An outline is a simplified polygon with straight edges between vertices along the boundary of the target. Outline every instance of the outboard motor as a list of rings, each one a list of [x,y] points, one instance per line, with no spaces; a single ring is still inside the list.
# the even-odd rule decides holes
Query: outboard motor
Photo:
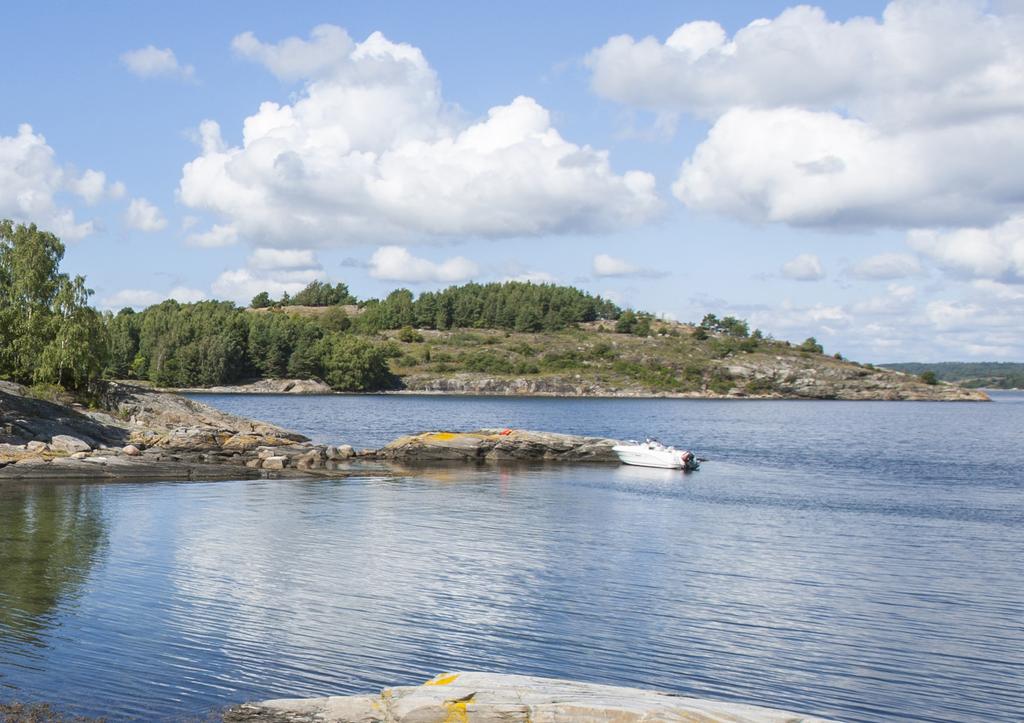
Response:
[[[681,456],[681,460],[683,464],[683,469],[687,471],[692,471],[699,468],[699,462],[694,454],[689,451],[684,451]]]

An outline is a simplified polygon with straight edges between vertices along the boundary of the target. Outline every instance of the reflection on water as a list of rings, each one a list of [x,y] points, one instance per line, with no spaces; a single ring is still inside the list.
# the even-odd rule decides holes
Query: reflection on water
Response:
[[[204,715],[215,707],[244,700],[354,692],[420,681],[444,669],[477,669],[565,677],[776,706],[850,720],[1018,720],[1024,705],[1024,485],[1019,430],[1024,428],[1024,405],[739,405],[716,407],[678,406],[681,416],[700,411],[706,421],[701,433],[720,432],[714,460],[694,474],[628,467],[450,467],[412,471],[400,478],[0,487],[0,602],[0,699],[46,700],[82,713],[143,720]],[[973,465],[935,466],[932,452],[955,438]],[[584,421],[611,429],[643,414],[630,403]],[[870,465],[849,449],[851,428],[878,451]],[[759,449],[786,449],[772,464],[761,464]],[[519,412],[540,416],[554,414],[544,400]],[[649,419],[677,407],[648,406]]]
[[[4,490],[0,498],[0,637],[11,636],[22,642],[40,643],[42,631],[56,624],[54,612],[58,605],[77,593],[103,549],[105,534],[97,490],[81,487],[58,487],[39,485]]]

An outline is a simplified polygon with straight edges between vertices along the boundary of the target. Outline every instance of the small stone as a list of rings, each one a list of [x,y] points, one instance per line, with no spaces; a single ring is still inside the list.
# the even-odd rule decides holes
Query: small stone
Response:
[[[88,452],[76,452],[69,455],[70,459],[80,460],[85,459],[90,456]]]
[[[127,445],[121,450],[124,455],[130,456],[138,456],[142,453],[139,448],[133,445]]]
[[[257,458],[246,461],[245,466],[249,468],[256,468],[256,469],[260,468],[263,460]]]
[[[30,441],[25,445],[25,449],[29,452],[36,453],[46,450],[47,446],[46,442],[36,441]]]

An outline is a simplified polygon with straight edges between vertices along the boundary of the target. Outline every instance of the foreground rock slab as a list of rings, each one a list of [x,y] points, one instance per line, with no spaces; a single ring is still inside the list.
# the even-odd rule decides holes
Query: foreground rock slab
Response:
[[[228,711],[223,719],[232,723],[448,723],[509,723],[516,721],[547,723],[573,721],[629,723],[657,721],[699,723],[778,723],[823,721],[823,719],[758,706],[684,697],[646,690],[526,676],[473,672],[444,673],[419,686],[385,688],[379,694],[305,699],[282,699],[242,705]]]
[[[433,431],[398,438],[381,449],[376,455],[382,458],[408,462],[468,461],[488,462],[509,461],[547,461],[581,463],[585,462],[619,464],[619,459],[612,449],[619,441],[611,439],[524,430],[484,429],[470,432],[455,432]]]

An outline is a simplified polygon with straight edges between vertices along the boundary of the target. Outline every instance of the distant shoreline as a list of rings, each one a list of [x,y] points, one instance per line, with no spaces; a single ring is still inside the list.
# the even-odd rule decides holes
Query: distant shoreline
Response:
[[[757,394],[743,392],[721,394],[709,391],[675,392],[659,392],[600,390],[589,391],[586,384],[566,385],[556,390],[528,389],[533,380],[519,379],[501,380],[483,379],[489,388],[450,388],[440,389],[420,388],[383,390],[360,392],[344,392],[331,390],[325,383],[314,380],[261,380],[246,384],[180,388],[153,388],[158,392],[188,395],[336,396],[433,396],[508,398],[621,399],[755,400],[820,401],[940,401],[977,402],[992,401],[984,390],[968,390],[952,385],[943,385],[939,388],[957,396],[946,397],[926,397],[911,393],[900,396],[890,394],[865,392],[858,395],[810,395],[773,393]]]

